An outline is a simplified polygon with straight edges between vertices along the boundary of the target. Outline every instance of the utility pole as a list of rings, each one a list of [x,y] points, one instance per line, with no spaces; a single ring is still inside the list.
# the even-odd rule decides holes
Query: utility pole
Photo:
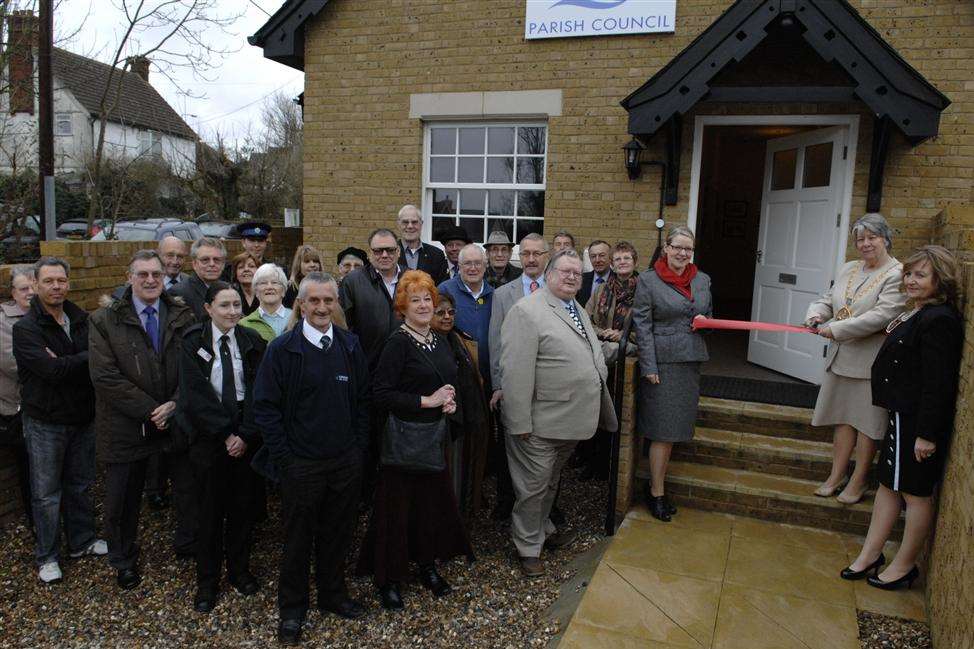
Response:
[[[53,134],[53,92],[51,62],[53,43],[53,0],[39,0],[38,75],[39,103],[38,125],[39,147],[39,177],[41,181],[42,197],[40,214],[41,240],[53,240],[56,234]]]

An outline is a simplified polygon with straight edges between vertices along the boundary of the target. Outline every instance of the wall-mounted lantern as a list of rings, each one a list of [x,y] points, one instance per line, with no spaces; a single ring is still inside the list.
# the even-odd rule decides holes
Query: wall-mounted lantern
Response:
[[[625,155],[625,166],[630,180],[635,180],[640,176],[641,170],[641,161],[640,163],[641,152],[646,148],[634,136],[623,148]]]

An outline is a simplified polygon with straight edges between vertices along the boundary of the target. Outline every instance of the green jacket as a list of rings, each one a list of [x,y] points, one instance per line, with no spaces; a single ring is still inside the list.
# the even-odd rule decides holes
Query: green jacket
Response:
[[[273,328],[260,317],[260,310],[257,309],[240,320],[239,324],[255,331],[267,342],[273,341],[276,336]]]

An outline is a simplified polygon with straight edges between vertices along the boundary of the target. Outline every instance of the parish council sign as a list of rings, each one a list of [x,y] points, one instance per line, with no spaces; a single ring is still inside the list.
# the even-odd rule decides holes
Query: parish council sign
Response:
[[[533,39],[630,34],[658,32],[674,32],[675,26],[676,0],[526,0],[525,39]]]

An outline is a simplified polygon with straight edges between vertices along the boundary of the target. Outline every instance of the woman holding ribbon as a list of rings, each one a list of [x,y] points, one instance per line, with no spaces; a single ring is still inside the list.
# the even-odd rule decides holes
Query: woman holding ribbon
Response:
[[[818,334],[831,341],[827,354],[826,369],[816,404],[812,424],[818,426],[835,426],[832,467],[829,477],[814,493],[822,497],[832,497],[842,486],[854,448],[856,459],[853,474],[836,500],[846,505],[860,501],[867,489],[869,472],[877,447],[886,430],[886,410],[873,405],[869,370],[884,339],[884,328],[903,311],[905,298],[900,291],[902,264],[889,253],[892,247],[892,232],[884,217],[877,213],[869,213],[858,219],[852,228],[852,236],[860,258],[844,265],[834,283],[824,296],[811,304],[806,315],[806,325],[817,328]]]
[[[651,483],[647,499],[650,513],[656,518],[667,523],[676,510],[664,495],[665,474],[674,443],[692,440],[698,405],[701,363],[709,359],[706,343],[701,335],[692,329],[692,320],[700,315],[711,317],[712,305],[709,276],[699,271],[691,261],[694,250],[694,235],[687,227],[677,226],[670,230],[660,256],[649,270],[638,277],[631,318],[636,332],[641,380],[639,386],[640,404],[637,423],[638,433],[650,440]]]
[[[885,339],[872,366],[871,378],[873,403],[889,410],[888,426],[877,471],[880,484],[874,503],[869,529],[862,550],[852,564],[841,572],[842,578],[853,580],[869,576],[868,585],[887,590],[909,587],[918,576],[916,561],[934,522],[933,491],[943,472],[948,440],[953,427],[959,363],[962,353],[962,319],[956,308],[959,272],[956,260],[944,247],[930,245],[923,247],[908,258],[903,266],[903,289],[907,296],[906,311],[887,325]],[[885,560],[882,550],[905,504],[906,512],[903,539],[893,560],[880,572]]]

